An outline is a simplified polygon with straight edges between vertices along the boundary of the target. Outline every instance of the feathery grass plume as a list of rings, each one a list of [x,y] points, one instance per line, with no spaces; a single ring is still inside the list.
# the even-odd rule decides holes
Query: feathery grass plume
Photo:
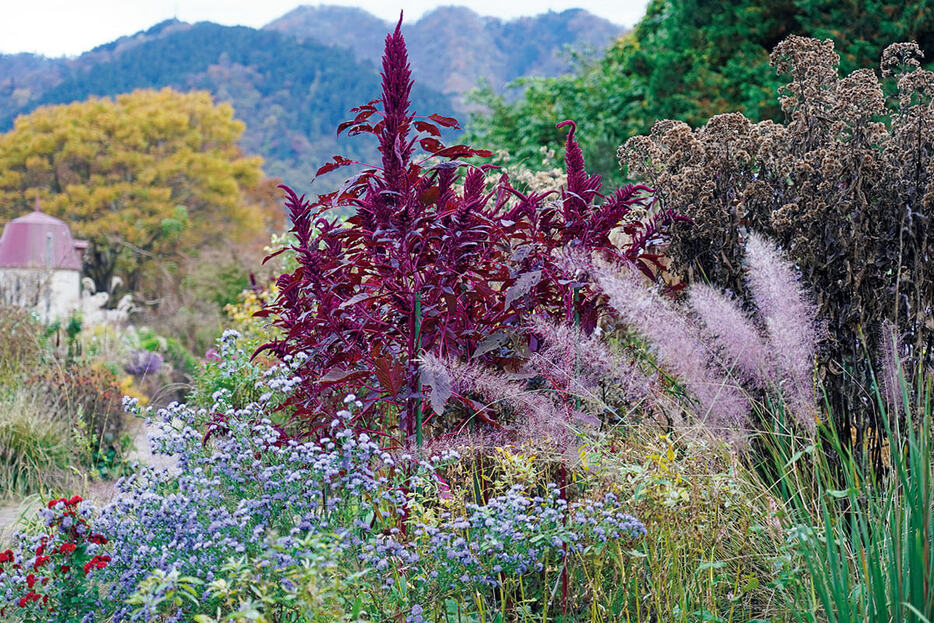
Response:
[[[904,411],[902,381],[905,376],[901,361],[901,355],[902,343],[896,327],[888,320],[884,320],[881,325],[879,346],[880,360],[880,376],[878,380],[880,389],[880,398],[885,401],[885,408],[892,422],[898,422],[901,415]]]
[[[544,317],[536,316],[529,321],[528,326],[531,332],[543,340],[543,346],[530,357],[529,366],[532,370],[550,380],[570,395],[588,402],[602,409],[608,409],[600,386],[611,381],[615,390],[629,403],[651,402],[651,388],[655,382],[633,362],[625,359],[611,349],[594,333],[588,335],[573,325],[556,323]]]
[[[707,332],[713,340],[720,355],[721,365],[737,378],[758,388],[767,387],[772,365],[768,348],[760,336],[752,320],[733,299],[705,284],[692,285],[689,291],[689,304],[705,327]]]
[[[776,246],[757,234],[751,234],[746,247],[747,270],[746,279],[754,301],[765,324],[776,371],[781,378],[782,395],[798,422],[809,431],[815,430],[815,398],[812,377],[817,340],[816,308],[807,299],[804,291],[797,281],[791,264],[783,260]]]
[[[598,285],[608,297],[610,306],[619,313],[624,322],[647,338],[654,348],[659,365],[678,379],[699,405],[699,419],[710,432],[740,446],[745,441],[749,411],[748,403],[738,387],[710,365],[709,351],[700,338],[701,330],[688,316],[646,286],[636,273],[628,268],[596,261],[591,269]]]
[[[511,379],[504,373],[490,370],[481,366],[450,359],[442,359],[432,354],[423,354],[420,359],[422,385],[431,387],[433,393],[440,389],[458,395],[462,402],[474,408],[474,416],[489,424],[496,424],[491,407],[498,404],[509,406],[519,416],[514,424],[517,440],[535,442],[545,440],[565,447],[572,440],[568,424],[572,413],[560,409],[542,393],[529,390],[525,383]],[[472,393],[481,396],[488,404],[481,405],[465,396]]]

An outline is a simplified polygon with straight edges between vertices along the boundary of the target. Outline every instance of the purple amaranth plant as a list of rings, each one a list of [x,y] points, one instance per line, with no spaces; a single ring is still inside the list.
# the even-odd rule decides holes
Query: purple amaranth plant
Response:
[[[392,436],[378,406],[388,402],[397,406],[401,441],[421,440],[424,425],[431,415],[423,411],[415,360],[423,350],[460,358],[469,357],[479,342],[508,320],[509,314],[489,284],[510,282],[503,256],[501,210],[505,195],[502,189],[485,190],[488,166],[468,165],[464,158],[492,155],[463,145],[443,146],[439,127],[458,128],[456,120],[438,115],[418,117],[408,108],[412,80],[400,24],[387,38],[382,68],[382,98],[356,109],[357,117],[338,128],[353,134],[373,134],[379,140],[381,166],[367,168],[337,192],[320,197],[313,205],[286,188],[299,269],[278,279],[280,297],[260,314],[274,314],[286,337],[263,346],[280,357],[301,352],[310,355],[300,374],[303,383],[292,405],[310,432],[320,431],[335,397],[354,384],[367,399],[353,426]],[[333,207],[351,208],[350,228],[324,216]],[[319,174],[351,163],[336,156]],[[460,171],[467,170],[461,192],[454,187]],[[415,142],[428,153],[415,159]]]
[[[581,148],[575,137],[577,127],[575,121],[567,120],[557,124],[558,128],[569,127],[565,147],[566,184],[557,200],[551,200],[548,194],[524,196],[511,189],[520,199],[505,217],[516,225],[510,230],[515,266],[511,269],[520,276],[512,292],[516,307],[523,306],[530,313],[537,311],[536,307],[552,310],[551,316],[556,320],[575,324],[588,334],[594,330],[604,301],[588,288],[586,281],[570,279],[556,258],[561,251],[570,249],[578,253],[598,253],[605,259],[628,264],[654,280],[663,268],[660,255],[651,251],[662,241],[669,225],[675,221],[686,220],[669,210],[653,213],[655,204],[649,199],[653,190],[647,186],[627,184],[608,195],[601,194],[602,176],[587,174]],[[621,232],[628,240],[622,247],[612,240],[614,232]]]
[[[491,152],[441,144],[441,128],[458,128],[456,120],[438,115],[418,116],[408,106],[412,81],[400,21],[394,32],[387,36],[382,65],[382,97],[354,110],[356,117],[337,128],[351,135],[368,134],[377,137],[381,161],[348,180],[339,191],[320,196],[314,204],[285,187],[299,268],[278,278],[279,297],[258,314],[273,317],[283,336],[260,347],[282,358],[304,354],[299,387],[289,403],[305,434],[320,434],[348,390],[357,393],[365,404],[349,425],[403,443],[422,443],[425,429],[446,415],[446,396],[434,395],[427,410],[418,367],[419,358],[428,354],[450,361],[482,363],[500,370],[515,370],[522,365],[526,345],[534,351],[536,340],[525,328],[525,319],[534,312],[576,322],[588,333],[594,329],[599,304],[583,284],[568,279],[553,260],[554,251],[568,245],[630,262],[649,274],[659,259],[649,250],[673,215],[666,212],[643,221],[634,217],[648,208],[647,187],[629,185],[604,198],[599,177],[587,175],[571,121],[567,142],[568,184],[557,201],[546,201],[548,195],[523,195],[510,186],[505,176],[492,179],[493,166],[469,164],[467,158],[491,156]],[[475,415],[469,408],[434,427],[441,433],[460,427]],[[612,231],[621,226],[631,241],[621,250],[610,241]],[[338,155],[318,171],[319,175],[353,163]],[[334,208],[352,211],[345,224],[327,214]],[[484,423],[503,430],[495,414]]]

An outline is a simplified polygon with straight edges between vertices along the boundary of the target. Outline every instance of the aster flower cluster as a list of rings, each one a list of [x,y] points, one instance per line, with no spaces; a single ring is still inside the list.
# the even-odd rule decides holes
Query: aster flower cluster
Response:
[[[267,586],[270,603],[281,599],[297,611],[324,598],[339,613],[346,591],[309,594],[309,586],[363,584],[367,613],[423,621],[439,595],[492,594],[505,581],[536,573],[591,543],[609,539],[632,540],[645,532],[640,522],[620,511],[616,498],[568,504],[555,486],[537,492],[518,487],[458,514],[445,504],[440,473],[460,458],[453,449],[423,457],[385,449],[374,437],[347,427],[363,403],[351,394],[331,420],[325,435],[311,442],[288,437],[268,417],[268,397],[237,408],[229,389],[215,389],[210,409],[174,403],[156,412],[140,409],[136,401],[125,399],[125,408],[150,422],[152,453],[173,458],[171,467],[144,466],[117,482],[115,500],[97,512],[81,501],[55,501],[42,515],[49,534],[87,535],[81,543],[81,565],[62,585],[80,607],[68,621],[186,620],[199,612],[208,616],[240,602],[240,587]],[[254,394],[286,397],[300,359],[277,365],[256,384]],[[29,567],[42,559],[15,554],[16,569],[5,584],[0,572],[0,597],[20,610],[32,604],[14,602],[27,593],[12,589],[28,582]],[[61,547],[42,532],[18,536],[21,552],[36,551],[36,546]],[[417,506],[433,508],[431,516],[413,512]]]
[[[617,498],[609,493],[601,500],[569,503],[561,497],[558,487],[551,483],[543,495],[530,495],[522,485],[514,485],[506,494],[492,498],[482,505],[469,504],[466,514],[457,517],[444,512],[436,524],[417,523],[410,546],[426,564],[407,569],[407,580],[428,595],[463,592],[477,586],[498,587],[505,578],[516,578],[532,572],[541,572],[549,562],[562,560],[570,553],[580,553],[587,544],[608,539],[630,541],[645,534],[645,527],[633,517],[620,511]],[[387,563],[379,554],[392,550],[383,539],[366,551],[375,553],[368,560],[378,568]],[[398,573],[407,561],[404,556],[396,556]]]

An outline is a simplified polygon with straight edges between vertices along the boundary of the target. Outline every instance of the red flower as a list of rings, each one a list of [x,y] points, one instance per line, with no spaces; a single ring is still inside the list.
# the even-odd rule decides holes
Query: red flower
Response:
[[[73,543],[63,543],[59,549],[59,553],[64,554],[69,554],[75,551],[76,547]]]
[[[97,555],[88,562],[83,566],[84,575],[87,575],[92,568],[101,569],[105,568],[112,558],[106,555]]]
[[[39,601],[42,596],[31,591],[17,601],[20,608],[25,607],[29,603],[35,601]]]

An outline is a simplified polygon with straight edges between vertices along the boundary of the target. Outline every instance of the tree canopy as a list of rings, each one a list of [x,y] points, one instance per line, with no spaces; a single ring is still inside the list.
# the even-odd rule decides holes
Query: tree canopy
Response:
[[[754,121],[782,118],[777,102],[777,89],[784,81],[769,68],[769,52],[790,33],[834,40],[841,59],[840,69],[844,72],[876,64],[884,47],[895,41],[917,40],[922,49],[934,50],[934,0],[905,3],[879,1],[849,2],[822,0],[650,0],[646,14],[633,31],[618,40],[598,61],[581,66],[577,72],[562,77],[525,79],[516,84],[525,90],[515,103],[488,90],[477,93],[487,112],[476,115],[468,128],[470,141],[480,146],[497,145],[518,158],[532,158],[541,145],[556,146],[561,137],[554,125],[567,118],[577,119],[580,139],[587,163],[604,176],[619,177],[615,155],[616,147],[632,136],[648,133],[657,119],[676,119],[698,126],[715,114],[739,110]]]
[[[263,176],[260,157],[245,156],[237,144],[245,128],[228,104],[215,105],[207,92],[179,93],[168,88],[160,91],[142,90],[112,98],[92,99],[81,103],[41,108],[17,120],[14,129],[0,136],[0,223],[27,212],[38,192],[44,211],[67,222],[76,236],[91,241],[85,256],[85,272],[100,289],[109,289],[114,276],[122,277],[129,291],[145,290],[145,275],[172,273],[181,257],[194,255],[204,249],[247,239],[252,232],[262,232],[265,214],[270,204],[261,196],[271,192]]]

